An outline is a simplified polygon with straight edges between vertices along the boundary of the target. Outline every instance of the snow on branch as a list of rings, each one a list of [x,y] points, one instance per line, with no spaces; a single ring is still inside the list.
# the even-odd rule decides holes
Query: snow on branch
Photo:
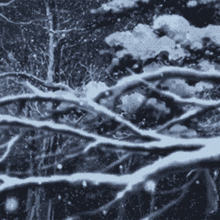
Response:
[[[98,9],[92,9],[91,12],[93,14],[98,14],[98,13],[102,14],[110,12],[117,13],[123,12],[125,10],[136,8],[140,2],[147,4],[151,2],[151,0],[111,0],[110,2],[102,4]],[[197,6],[201,4],[218,3],[218,1],[216,0],[189,0],[187,3],[187,7],[192,8]]]
[[[38,94],[26,94],[16,95],[6,96],[0,99],[0,106],[7,105],[5,104],[10,104],[17,101],[64,101],[70,103],[79,102],[79,99],[70,93],[65,93],[66,95],[65,97],[56,94],[52,92],[44,93],[39,90]]]
[[[118,82],[115,87],[120,86],[121,86],[125,83],[132,83],[132,81],[135,81],[143,79],[144,80],[151,81],[164,79],[173,78],[193,79],[198,81],[203,80],[208,81],[214,83],[219,83],[220,81],[220,76],[219,71],[214,70],[206,71],[201,71],[193,69],[182,67],[174,67],[170,66],[168,67],[163,67],[157,70],[153,71],[146,71],[141,74],[133,74],[132,76],[128,76],[124,81],[123,79]]]
[[[179,103],[195,105],[203,107],[210,107],[214,106],[218,107],[220,105],[220,101],[212,100],[207,100],[199,99],[195,97],[188,98],[184,98],[180,97],[180,96],[168,91],[165,91],[158,89],[154,86],[149,83],[146,83],[147,86],[153,91],[157,93],[162,97],[166,97],[171,99],[177,103]]]
[[[210,145],[198,150],[191,152],[179,152],[173,153],[164,158],[157,161],[152,164],[140,169],[132,174],[128,174],[119,176],[110,174],[92,173],[77,173],[70,175],[56,175],[48,177],[31,177],[23,179],[12,177],[5,175],[0,175],[0,178],[2,182],[0,186],[0,191],[20,186],[32,184],[41,185],[46,183],[50,183],[66,181],[72,184],[83,184],[83,180],[94,185],[98,185],[102,183],[110,184],[116,186],[124,186],[125,188],[116,195],[115,199],[103,206],[97,210],[90,212],[94,213],[110,207],[113,204],[124,197],[126,193],[144,187],[147,181],[153,181],[157,182],[159,179],[169,175],[198,168],[206,167],[210,163],[216,162],[216,164],[219,162],[220,150],[218,146],[210,142]]]
[[[127,126],[132,130],[142,136],[147,136],[156,139],[160,138],[160,135],[153,131],[149,131],[143,130],[138,128],[130,122],[122,118],[122,117],[103,106],[100,105],[93,101],[88,98],[79,98],[74,95],[74,93],[70,92],[61,91],[53,92],[43,92],[32,86],[33,87],[29,87],[37,94],[26,94],[11,96],[7,96],[0,99],[0,105],[3,105],[12,103],[16,101],[34,101],[39,100],[52,101],[50,100],[59,101],[63,101],[69,103],[77,103],[79,107],[82,106],[86,107],[89,109],[95,110],[95,112],[104,114]]]
[[[203,46],[203,40],[206,38],[210,39],[210,40],[218,46],[220,45],[220,42],[217,34],[215,33],[219,33],[220,29],[220,25],[209,25],[206,27],[200,28],[193,26],[191,26],[189,22],[183,17],[179,15],[164,15],[160,16],[155,19],[152,27],[155,31],[160,32],[161,31],[165,34],[171,39],[172,39],[177,43],[178,43],[183,47],[190,46],[191,49],[201,49]]]
[[[79,28],[75,27],[70,29],[56,30],[51,30],[51,29],[48,31],[54,34],[59,34],[63,33],[66,34],[71,32],[75,32],[73,31],[77,32],[81,31],[85,31],[85,29],[81,28]]]
[[[219,1],[217,0],[189,0],[187,3],[187,7],[192,8],[199,6],[197,5],[202,5],[214,3],[219,3]]]
[[[113,97],[118,97],[124,93],[128,88],[131,88],[138,85],[142,82],[149,82],[159,80],[163,80],[171,78],[177,78],[190,79],[200,81],[202,80],[211,82],[212,83],[220,83],[220,76],[219,71],[214,70],[205,72],[188,68],[178,67],[163,67],[159,69],[154,71],[146,71],[140,74],[134,74],[131,70],[127,69],[133,74],[131,75],[123,78],[117,82],[117,84],[109,88],[106,92],[112,94]],[[184,102],[184,99],[177,98],[175,95],[171,95],[179,101]],[[95,99],[96,100],[100,99],[103,94],[99,94]],[[194,99],[195,102],[198,102],[198,104],[202,104],[200,103],[202,102]],[[172,94],[166,93],[163,94],[167,95],[165,94],[170,95]],[[209,103],[212,105],[212,102]],[[203,103],[207,103],[206,101]],[[190,100],[187,101],[191,102]]]
[[[115,185],[122,185],[126,186],[130,179],[128,174],[127,177],[129,178],[124,178],[124,176],[120,176],[107,174],[93,173],[74,173],[76,174],[68,175],[57,175],[46,177],[31,177],[23,179],[16,178],[14,177],[10,177],[6,175],[0,175],[0,179],[3,183],[0,186],[0,191],[5,191],[3,190],[9,189],[20,186],[33,184],[40,185],[47,183],[51,183],[58,182],[66,181],[72,184],[83,184],[83,181],[87,181],[93,184],[94,185],[98,185],[104,183]]]
[[[133,56],[131,57],[136,60],[140,60],[144,62],[164,53],[168,55],[167,56],[169,62],[174,63],[189,57],[191,53],[190,50],[196,51],[200,51],[203,49],[207,49],[204,43],[204,39],[208,39],[218,48],[220,44],[219,37],[215,34],[220,32],[220,25],[209,25],[203,28],[194,27],[183,17],[179,15],[166,15],[166,14],[155,18],[152,26],[145,24],[138,24],[133,30],[125,31],[118,31],[111,34],[105,38],[105,42],[112,48],[120,46],[120,49],[116,50],[114,55],[119,59],[121,59],[127,55]]]
[[[164,124],[158,127],[158,130],[157,130],[159,133],[165,130],[166,129],[167,129],[173,125],[178,123],[180,124],[187,120],[191,119],[195,117],[205,113],[206,111],[214,109],[212,108],[207,108],[203,109],[199,108],[200,109],[195,109],[189,110],[185,113],[180,116],[181,117],[174,118],[170,120]]]
[[[106,13],[110,11],[112,11],[114,13],[118,13],[124,11],[126,9],[131,9],[137,7],[138,5],[137,3],[139,2],[148,3],[151,1],[149,0],[113,0],[107,3],[103,4],[102,5],[100,8],[96,9],[92,9],[91,12],[92,14],[99,13]]]
[[[151,165],[142,168],[132,175],[134,175],[132,186],[133,184],[137,184],[140,182],[146,181],[151,179],[156,181],[171,174],[175,174],[181,172],[187,171],[199,168],[203,168],[207,167],[209,163],[214,163],[218,164],[220,159],[220,149],[218,145],[217,144],[220,140],[219,136],[216,140],[217,142],[212,142],[210,138],[210,140],[206,142],[205,147],[201,148],[201,149],[190,152],[175,152],[163,158],[158,160]]]
[[[117,140],[113,138],[109,138],[87,132],[80,129],[73,128],[69,126],[48,121],[39,121],[31,120],[24,118],[19,118],[7,115],[1,115],[0,125],[15,126],[21,127],[30,128],[60,132],[66,134],[72,135],[72,134],[80,136],[94,141],[86,147],[85,145],[85,151],[100,144],[104,145],[111,149],[120,149],[130,151],[136,151],[153,152],[159,150],[160,152],[168,150],[168,151],[173,150],[190,150],[199,148],[210,142],[217,141],[219,140],[215,138],[207,139],[201,139],[197,138],[193,139],[178,139],[164,135],[160,135],[161,139],[158,141],[154,141],[147,143],[135,143],[127,141]]]
[[[70,92],[61,91],[55,92],[48,92],[46,93],[31,87],[36,94],[26,94],[15,96],[10,96],[0,99],[0,106],[18,101],[42,100],[51,101],[51,100],[62,101],[71,103],[75,103],[79,106],[85,106],[92,111],[97,112],[97,114],[103,114],[121,123],[129,128],[137,134],[141,136],[149,138],[149,142],[142,144],[116,140],[112,138],[101,137],[100,135],[91,134],[91,133],[60,124],[44,121],[45,122],[25,119],[21,119],[11,116],[3,115],[1,122],[2,124],[13,125],[18,125],[22,127],[30,127],[38,129],[48,129],[52,131],[59,131],[62,133],[76,134],[96,141],[91,143],[85,148],[85,152],[91,148],[101,144],[105,144],[112,149],[116,147],[124,150],[139,151],[155,151],[155,149],[165,150],[168,149],[170,150],[199,148],[204,145],[204,140],[199,138],[195,139],[176,139],[163,134],[158,134],[158,131],[161,131],[177,122],[182,122],[187,119],[197,116],[203,112],[208,111],[206,110],[219,107],[219,101],[209,101],[199,100],[195,98],[187,99],[178,98],[173,95],[171,96],[175,98],[175,101],[180,101],[193,104],[198,104],[203,109],[197,109],[192,112],[184,114],[177,119],[173,119],[164,126],[161,127],[156,130],[146,130],[138,128],[138,127],[122,117],[105,107],[88,98],[79,98]],[[107,92],[111,92],[114,97],[120,95],[130,86],[146,79],[150,80],[155,79],[153,80],[163,77],[175,77],[176,75],[185,77],[193,74],[206,79],[219,79],[219,75],[217,73],[211,74],[207,74],[203,72],[184,68],[173,67],[171,68],[163,68],[158,71],[129,76],[122,79],[114,86],[108,89]]]
[[[18,118],[13,116],[5,115],[1,115],[0,124],[3,125],[18,126],[23,127],[27,127],[31,128],[40,129],[45,130],[43,129],[54,131],[59,131],[63,133],[70,134],[77,134],[80,136],[91,139],[95,139],[99,138],[99,136],[92,134],[87,133],[89,132],[81,131],[83,130],[73,128],[66,125],[54,123],[49,121],[44,121],[30,120],[26,118]]]
[[[138,24],[132,31],[116,32],[110,35],[105,38],[105,42],[111,47],[115,47],[119,46],[123,49],[118,50],[115,54],[119,59],[123,58],[125,55],[130,54],[135,60],[140,59],[144,61],[144,62],[149,59],[155,57],[165,51],[169,54],[169,60],[174,60],[181,59],[188,55],[183,48],[177,47],[175,41],[167,36],[158,37],[154,30],[149,25],[145,24]],[[143,42],[143,38],[145,39]]]

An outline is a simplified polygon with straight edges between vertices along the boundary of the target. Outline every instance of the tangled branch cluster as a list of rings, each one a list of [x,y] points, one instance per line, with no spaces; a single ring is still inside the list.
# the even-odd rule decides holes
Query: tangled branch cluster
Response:
[[[97,173],[75,173],[71,175],[54,175],[50,177],[30,177],[22,179],[5,175],[0,176],[2,182],[0,186],[1,191],[12,188],[28,184],[37,184],[50,183],[60,181],[67,181],[73,184],[83,183],[84,181],[95,185],[104,183],[117,186],[123,186],[123,190],[119,191],[113,200],[105,204],[96,210],[84,214],[93,214],[102,211],[107,212],[110,207],[119,201],[129,192],[143,188],[153,196],[162,192],[157,192],[157,184],[159,180],[165,177],[182,172],[196,169],[197,175],[203,171],[213,184],[214,182],[207,169],[205,169],[209,163],[219,163],[220,151],[218,145],[219,137],[213,137],[205,138],[196,133],[192,136],[181,136],[181,129],[173,135],[172,130],[173,126],[182,124],[183,126],[188,121],[199,117],[212,110],[217,110],[220,106],[219,100],[206,100],[195,97],[187,98],[183,98],[173,93],[157,88],[154,83],[170,78],[193,79],[197,81],[206,81],[214,84],[220,81],[219,73],[215,71],[211,72],[204,72],[185,68],[173,67],[165,67],[153,72],[145,72],[141,74],[134,74],[122,79],[115,85],[101,92],[91,100],[82,92],[77,92],[65,85],[61,84],[42,84],[41,80],[29,76],[23,73],[16,73],[16,75],[27,89],[23,94],[6,96],[0,99],[0,103],[1,107],[15,103],[31,103],[38,102],[39,114],[40,117],[33,116],[28,117],[19,112],[20,115],[2,114],[0,122],[1,126],[13,127],[18,129],[11,138],[1,145],[1,149],[5,149],[0,161],[3,162],[11,152],[16,145],[25,135],[29,130],[36,130],[55,132],[70,136],[76,136],[87,141],[85,145],[81,147],[80,154],[85,154],[92,149],[103,146],[111,151],[122,151],[128,153],[141,153],[147,155],[151,154],[166,155],[155,161],[151,164],[146,165],[132,173],[120,175]],[[177,104],[189,106],[178,117],[174,117],[162,125],[158,124],[154,129],[150,129],[140,128],[139,124],[132,123],[117,110],[117,104],[122,96],[132,89],[140,87],[143,84],[160,97],[171,100]],[[87,128],[96,123],[99,118],[104,118],[116,121],[120,126],[108,134],[100,134]],[[54,113],[66,115],[73,107],[86,112],[78,120],[75,126],[72,122],[69,125],[60,119],[55,122],[53,119]],[[159,215],[174,203],[172,202],[160,210],[152,211],[146,219],[150,219]],[[187,183],[178,189],[183,193],[187,191],[187,188],[193,181]],[[41,111],[39,103],[47,103],[47,113]],[[49,108],[49,103],[60,102],[59,106],[55,108]],[[1,74],[1,78],[13,77],[13,73]],[[127,140],[122,137],[126,133],[134,138]],[[216,204],[214,204],[211,211],[216,211]],[[52,88],[59,89],[54,92],[48,90]],[[121,136],[118,134],[121,130]]]

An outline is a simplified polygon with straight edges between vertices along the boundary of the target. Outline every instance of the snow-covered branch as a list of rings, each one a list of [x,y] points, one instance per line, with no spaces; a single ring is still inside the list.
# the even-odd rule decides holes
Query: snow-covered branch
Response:
[[[198,15],[207,10],[219,14],[217,8],[220,4],[215,0],[162,1],[140,0],[111,0],[100,5],[98,9],[91,9],[98,2],[85,5],[82,1],[57,1],[45,0],[39,3],[28,4],[23,1],[10,0],[6,3],[0,3],[3,33],[2,44],[2,57],[0,61],[0,80],[2,84],[0,95],[0,174],[0,183],[1,201],[10,197],[10,191],[27,188],[27,198],[25,210],[26,219],[57,219],[59,208],[63,205],[66,213],[58,218],[63,219],[106,219],[142,219],[147,220],[160,218],[183,201],[197,186],[203,189],[202,195],[206,204],[205,215],[216,211],[218,207],[218,197],[220,150],[218,146],[220,139],[220,98],[219,38],[218,34],[220,29],[218,18],[206,27],[209,22],[199,25],[186,19],[185,13],[195,11]],[[99,41],[104,38],[109,50],[100,50]],[[95,17],[90,20],[86,14],[89,10]],[[9,33],[12,26],[15,33]],[[203,9],[207,3],[210,8]],[[129,12],[124,19],[125,11]],[[13,213],[8,213],[5,219]]]
[[[125,179],[120,176],[112,175],[108,174],[92,173],[81,173],[74,173],[76,174],[68,175],[56,175],[48,177],[31,177],[23,179],[16,178],[14,177],[10,177],[6,175],[0,175],[0,178],[3,183],[0,186],[0,191],[2,191],[16,187],[20,186],[33,184],[40,185],[47,183],[61,182],[63,181],[68,182],[72,184],[83,184],[83,181],[85,181],[95,185],[98,185],[104,183],[115,185],[120,185],[124,186],[128,184],[129,180],[125,178]]]
[[[2,125],[23,127],[28,128],[46,130],[54,131],[59,132],[66,134],[73,135],[77,135],[85,138],[94,140],[95,142],[88,145],[87,148],[85,145],[85,152],[89,150],[91,147],[95,147],[100,144],[105,145],[111,149],[121,149],[131,151],[141,151],[150,152],[167,150],[169,151],[173,149],[174,151],[180,149],[185,150],[189,149],[190,150],[199,148],[207,144],[213,143],[214,141],[218,141],[218,138],[203,139],[198,138],[192,139],[184,139],[180,138],[178,139],[164,135],[160,135],[161,139],[158,141],[154,141],[147,143],[135,143],[127,141],[112,139],[114,138],[109,138],[87,132],[80,129],[70,127],[66,125],[55,123],[48,121],[41,121],[31,120],[24,118],[19,118],[7,115],[1,115],[0,124]]]
[[[157,182],[159,179],[169,175],[198,168],[207,167],[209,163],[216,163],[216,165],[219,163],[220,151],[218,146],[209,145],[199,150],[194,151],[190,152],[177,152],[170,155],[155,162],[151,165],[146,166],[135,172],[133,174],[117,176],[117,175],[106,174],[96,173],[77,173],[70,175],[62,175],[46,177],[31,177],[23,179],[12,177],[5,175],[0,175],[0,178],[2,182],[0,186],[0,191],[20,186],[32,184],[41,185],[46,183],[50,183],[66,181],[72,184],[80,184],[85,185],[85,182],[90,183],[94,185],[98,185],[104,183],[113,185],[118,186],[125,186],[124,190],[120,191],[117,195],[114,200],[99,209],[101,211],[109,207],[116,202],[124,197],[126,193],[139,189],[139,187],[143,188],[147,181],[153,181]]]

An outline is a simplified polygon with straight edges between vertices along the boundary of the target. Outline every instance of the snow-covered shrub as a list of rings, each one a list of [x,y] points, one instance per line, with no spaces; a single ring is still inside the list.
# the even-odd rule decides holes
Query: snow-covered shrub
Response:
[[[150,58],[152,58],[158,55],[162,52],[166,51],[169,55],[169,60],[176,60],[184,57],[187,55],[182,48],[178,48],[173,40],[166,36],[160,38],[155,34],[153,29],[149,26],[145,24],[139,24],[132,30],[134,31],[116,32],[105,38],[105,42],[111,47],[121,46],[123,49],[116,52],[116,57],[121,58],[128,54],[129,54],[135,59],[140,59],[144,61]]]
[[[220,33],[220,26],[216,25],[209,25],[206,27],[202,28],[198,28],[190,25],[188,21],[186,19],[179,15],[161,15],[155,19],[152,28],[156,31],[160,31],[167,35],[168,37],[172,39],[177,43],[182,45],[183,47],[190,46],[194,49],[201,49],[203,44],[203,39],[207,38],[209,39],[218,46],[220,46],[220,40],[217,33]]]
[[[83,92],[87,98],[93,99],[94,98],[100,93],[103,91],[107,90],[108,88],[105,83],[101,82],[91,81],[83,87]]]

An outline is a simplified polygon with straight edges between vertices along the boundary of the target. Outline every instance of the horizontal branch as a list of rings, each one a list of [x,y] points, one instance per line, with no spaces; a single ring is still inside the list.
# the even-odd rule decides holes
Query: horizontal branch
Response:
[[[92,184],[96,185],[104,183],[109,184],[116,186],[122,186],[126,187],[122,191],[118,193],[115,199],[113,200],[115,202],[119,200],[124,197],[127,192],[132,191],[140,187],[144,187],[144,183],[149,180],[153,180],[156,181],[170,174],[178,173],[181,171],[187,171],[198,168],[207,167],[210,163],[217,162],[219,163],[220,153],[220,147],[212,144],[199,150],[191,152],[180,152],[174,153],[157,161],[152,164],[140,169],[134,173],[120,176],[110,174],[92,173],[77,173],[70,175],[62,175],[46,177],[30,177],[25,179],[21,179],[4,175],[0,175],[0,178],[3,183],[0,186],[0,191],[16,187],[30,184],[34,184],[41,185],[46,183],[50,183],[66,181],[72,184],[80,184],[84,185],[84,181],[88,182]],[[108,207],[114,203],[110,202],[102,207]]]
[[[173,125],[178,123],[179,124],[180,124],[187,120],[194,118],[194,117],[199,116],[199,114],[206,112],[204,110],[212,109],[210,108],[206,109],[196,108],[194,109],[189,110],[180,116],[176,118],[174,118],[169,121],[161,126],[158,127],[157,130],[159,133],[164,131],[164,130],[168,129]]]
[[[152,81],[171,78],[178,78],[191,79],[200,81],[202,80],[206,81],[210,81],[215,84],[216,83],[220,83],[220,75],[218,71],[212,70],[212,72],[206,72],[187,68],[177,67],[164,67],[154,71],[148,72],[146,71],[141,74],[135,74],[129,69],[128,69],[131,75],[123,78],[117,82],[117,84],[99,93],[93,100],[98,101],[103,98],[109,98],[104,94],[111,94],[111,102],[113,102],[119,97],[126,91],[130,88],[134,88],[142,83],[146,83]],[[178,96],[169,92],[164,91],[160,90],[156,90],[160,95],[168,97],[172,99],[177,102],[185,104],[192,104],[202,106],[209,106],[218,105],[220,101],[208,100],[201,100],[195,97],[186,99]]]
[[[28,80],[28,82],[32,82],[37,83],[40,87],[40,85],[45,87],[49,89],[59,89],[72,90],[71,88],[64,84],[60,83],[49,83],[44,80],[40,79],[35,76],[28,74],[25,72],[4,72],[0,74],[0,79],[6,78],[9,77],[14,77],[19,80],[20,79]]]
[[[9,104],[16,102],[23,101],[63,101],[72,103],[77,101],[78,103],[78,98],[77,98],[73,96],[72,97],[68,96],[64,98],[63,96],[60,96],[56,94],[51,92],[45,93],[41,92],[41,94],[28,94],[16,95],[8,96],[1,98],[0,99],[0,106],[1,106]]]
[[[19,118],[7,115],[1,115],[0,120],[0,125],[13,126],[23,127],[28,128],[45,130],[54,131],[66,134],[72,135],[76,135],[87,139],[91,139],[93,141],[87,146],[85,146],[85,151],[100,144],[108,148],[117,150],[119,149],[129,151],[155,152],[159,153],[166,151],[170,152],[180,150],[187,150],[191,151],[203,147],[212,143],[219,142],[220,138],[201,138],[187,139],[170,137],[165,135],[160,135],[162,140],[143,143],[135,143],[127,141],[113,139],[113,138],[104,137],[84,131],[81,129],[77,129],[66,125],[50,122],[52,121],[39,121],[31,120],[24,118]]]
[[[158,160],[151,165],[142,168],[133,174],[133,181],[132,186],[141,182],[144,182],[151,179],[156,181],[169,175],[191,170],[199,168],[207,168],[210,164],[214,164],[218,165],[220,161],[220,149],[217,143],[220,141],[220,137],[217,137],[214,143],[212,139],[206,139],[205,146],[201,149],[190,152],[176,152],[169,155],[163,158]]]
[[[87,98],[79,98],[74,95],[74,93],[61,91],[57,93],[55,92],[43,92],[32,86],[33,87],[29,87],[37,94],[25,94],[14,96],[7,96],[0,99],[0,105],[3,105],[12,103],[18,101],[34,101],[38,100],[53,101],[62,101],[72,103],[76,103],[80,106],[85,106],[89,108],[91,108],[96,111],[95,112],[104,114],[128,127],[133,131],[139,135],[149,137],[149,139],[156,140],[160,139],[162,136],[154,131],[148,131],[141,129],[138,128],[130,122],[126,120],[117,114],[113,112],[91,100]]]
[[[81,31],[85,31],[87,29],[80,28],[74,27],[76,28],[65,29],[61,30],[57,30],[49,29],[49,33],[50,32],[54,34],[58,34],[65,33],[66,34],[74,31],[77,32]]]
[[[128,69],[128,70],[131,74],[131,76],[129,76],[125,77],[118,81],[116,85],[111,87],[108,92],[112,92],[115,95],[119,95],[121,94],[128,88],[139,84],[145,80],[148,81],[152,81],[171,78],[178,78],[191,79],[200,81],[202,80],[209,81],[213,83],[220,83],[220,76],[219,71],[213,70],[206,72],[192,69],[180,67],[163,67],[159,69],[154,71],[146,71],[141,74],[134,74],[132,70]]]
[[[159,94],[160,96],[168,98],[172,100],[177,103],[187,104],[196,105],[203,107],[216,106],[217,108],[220,104],[220,101],[218,100],[209,100],[199,99],[195,97],[187,98],[183,98],[178,95],[175,94],[171,92],[158,89],[148,83],[145,84],[153,91]]]
[[[57,175],[46,177],[31,177],[23,179],[21,179],[14,177],[10,177],[6,175],[0,175],[0,180],[3,182],[0,186],[0,191],[2,191],[16,187],[18,187],[32,184],[41,185],[47,183],[61,182],[64,181],[68,182],[72,184],[83,184],[83,181],[86,181],[94,185],[96,185],[104,183],[114,185],[122,185],[126,186],[128,183],[130,179],[128,178],[124,178],[124,176],[120,176],[108,174],[92,173],[74,173],[76,174],[68,175]]]
[[[121,123],[129,128],[137,134],[143,136],[151,138],[149,139],[157,140],[161,139],[161,135],[159,134],[155,131],[150,130],[146,131],[147,130],[140,129],[130,122],[119,115],[113,112],[105,107],[98,104],[94,101],[87,98],[78,98],[74,96],[74,92],[72,89],[68,94],[67,92],[64,98],[64,96],[60,97],[56,94],[52,93],[47,94],[42,92],[40,94],[27,96],[26,97],[29,100],[39,99],[41,98],[49,101],[49,99],[54,100],[58,100],[71,102],[71,101],[75,102],[80,105],[88,106],[89,108],[93,108],[97,113],[101,113],[106,115]],[[220,105],[219,101],[212,101],[200,100],[192,98],[193,99],[189,99],[185,100],[186,102],[190,103],[194,103],[194,102],[200,105],[204,104],[207,110],[207,106],[211,109],[212,107],[216,108]],[[120,81],[117,86],[110,88],[113,92],[118,93],[121,91],[125,90],[128,85],[126,82],[130,81],[131,84],[135,83],[130,77],[126,77]],[[6,103],[8,98],[6,97],[1,100],[0,99],[0,103]],[[12,102],[12,100],[16,101],[16,96],[13,100],[13,97],[9,97]],[[25,94],[23,97],[17,97],[20,99],[25,99]],[[138,75],[135,75],[135,77],[138,77],[142,75],[142,74]],[[121,88],[119,89],[119,84],[122,84]],[[204,74],[203,72],[201,73],[200,71],[200,74]],[[180,100],[184,102],[184,100],[185,99]],[[64,86],[62,85],[56,85],[59,86]],[[179,70],[183,68],[178,68]],[[66,88],[64,89],[68,89],[70,88]],[[78,96],[77,92],[76,95]]]
[[[72,134],[80,136],[91,139],[93,139],[102,138],[97,135],[89,133],[80,129],[76,129],[62,124],[54,123],[50,121],[42,121],[30,120],[26,118],[19,118],[7,115],[0,115],[0,125],[15,126],[29,128],[39,129],[46,130],[55,131],[68,134]]]
[[[205,72],[204,71],[196,70],[188,68],[178,67],[164,67],[152,72],[146,72],[142,73],[144,74],[142,78],[149,81],[164,79],[171,78],[178,78],[191,79],[200,81],[201,80],[209,81],[213,83],[219,83],[220,81],[220,76],[219,71],[214,70],[210,70]]]

